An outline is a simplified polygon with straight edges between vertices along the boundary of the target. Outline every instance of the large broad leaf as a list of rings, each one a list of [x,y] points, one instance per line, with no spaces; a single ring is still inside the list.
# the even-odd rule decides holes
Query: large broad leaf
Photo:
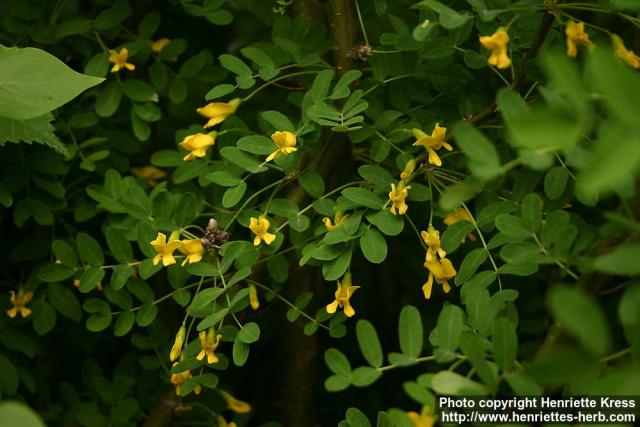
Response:
[[[85,90],[102,82],[104,79],[85,75],[75,72],[58,59],[46,52],[35,48],[6,48],[0,46],[0,101],[0,116],[23,120],[38,117],[55,109],[70,101]]]
[[[0,147],[7,142],[21,143],[20,142],[30,143],[37,143],[46,145],[63,155],[68,157],[69,153],[66,147],[57,137],[54,132],[54,126],[50,123],[54,116],[48,112],[44,115],[27,120],[17,120],[9,118],[0,117]],[[0,109],[3,108],[1,98],[0,100]],[[0,82],[0,94],[2,90]]]

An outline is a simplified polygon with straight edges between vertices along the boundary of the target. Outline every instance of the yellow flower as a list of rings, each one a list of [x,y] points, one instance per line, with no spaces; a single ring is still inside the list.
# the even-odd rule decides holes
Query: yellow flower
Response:
[[[450,213],[444,216],[444,222],[448,227],[460,221],[465,220],[473,223],[474,221],[473,217],[469,213],[466,209],[462,208],[456,208]],[[470,240],[475,241],[476,237],[472,232],[469,235]],[[467,238],[463,238],[463,243]]]
[[[392,205],[390,208],[391,213],[395,216],[398,212],[401,215],[405,214],[408,209],[408,206],[405,200],[408,195],[408,190],[411,189],[411,186],[406,186],[401,180],[397,187],[393,182],[391,185],[391,190],[388,195]]]
[[[441,166],[442,162],[436,151],[443,147],[450,152],[452,150],[452,146],[445,141],[446,133],[446,127],[441,127],[437,122],[431,135],[428,135],[420,129],[412,129],[412,132],[416,140],[413,145],[416,146],[421,145],[427,150],[429,163],[437,166]]]
[[[234,422],[227,423],[223,416],[218,416],[217,422],[218,426],[219,427],[237,427],[236,423]]]
[[[158,181],[167,177],[167,173],[159,168],[152,166],[146,166],[139,168],[134,166],[132,169],[133,174],[139,178],[143,179],[147,181],[150,187],[155,187]]]
[[[406,180],[411,177],[415,169],[416,163],[414,159],[412,157],[406,164],[400,176],[401,180]]]
[[[220,340],[223,336],[219,334],[217,336],[213,328],[209,328],[208,332],[202,331],[199,334],[199,338],[201,345],[201,350],[196,357],[198,361],[199,360],[203,360],[206,355],[208,364],[216,364],[219,360],[217,356],[216,356],[214,352],[220,344]]]
[[[295,146],[297,142],[295,134],[289,131],[275,131],[271,136],[271,138],[276,145],[277,149],[266,158],[265,163],[270,161],[291,153],[292,153],[298,150]]]
[[[187,370],[187,371],[180,372],[175,374],[172,374],[170,378],[170,382],[175,385],[176,395],[180,396],[181,386],[185,384],[188,380],[192,378],[191,372]],[[197,384],[193,390],[195,394],[200,394],[202,388],[200,384]],[[178,363],[174,363],[173,367],[174,366]]]
[[[122,48],[118,53],[114,50],[109,50],[109,61],[115,65],[111,69],[112,73],[118,72],[123,67],[131,71],[135,69],[135,65],[127,62],[128,56],[128,48]]]
[[[335,313],[337,311],[338,307],[343,308],[344,313],[349,317],[355,316],[355,311],[350,303],[350,299],[353,294],[360,286],[352,285],[351,278],[351,273],[347,272],[341,281],[337,281],[337,289],[334,295],[336,300],[326,306],[326,311],[331,314]]]
[[[209,118],[208,122],[204,126],[204,128],[208,128],[223,122],[227,118],[231,115],[234,114],[241,102],[241,98],[236,98],[226,103],[222,102],[218,102],[210,103],[203,107],[197,108],[196,112],[204,117]]]
[[[615,51],[616,56],[617,56],[630,66],[636,69],[640,68],[640,57],[633,52],[629,50],[624,46],[624,42],[620,37],[615,34],[611,34],[612,41]]]
[[[567,48],[567,55],[571,57],[577,57],[577,45],[582,45],[586,46],[591,50],[596,46],[590,41],[589,36],[584,30],[584,22],[577,23],[571,20],[567,22],[565,29]]]
[[[420,414],[416,412],[412,411],[407,413],[408,417],[410,418],[413,423],[415,427],[432,427],[435,423],[435,417],[431,413],[430,409],[426,405],[422,410]]]
[[[185,161],[189,161],[198,158],[205,157],[208,147],[215,145],[216,132],[210,132],[209,134],[197,133],[186,137],[178,144],[183,148],[190,152],[182,159]]]
[[[441,258],[446,257],[446,251],[441,248],[440,245],[441,244],[439,231],[438,231],[430,224],[427,231],[422,231],[421,236],[423,240],[428,247],[426,255],[426,261],[433,261],[437,260],[437,255]]]
[[[250,283],[248,287],[249,295],[250,305],[253,310],[258,310],[260,306],[260,303],[255,285],[251,284]]]
[[[331,218],[327,217],[324,217],[322,221],[328,231],[332,231],[333,230],[337,227],[343,224],[349,219],[349,214],[345,215],[341,212],[337,212],[334,216],[334,222],[333,224]]]
[[[449,293],[451,287],[447,281],[456,276],[457,273],[452,264],[447,258],[443,258],[438,261],[436,260],[428,261],[430,260],[425,261],[424,265],[429,271],[428,281],[422,287],[425,299],[429,299],[431,295],[433,281],[435,277],[437,283],[442,285],[445,293]]]
[[[161,52],[163,48],[171,42],[171,40],[170,39],[165,37],[158,40],[152,43],[151,47],[152,51],[157,53]]]
[[[34,293],[31,291],[24,292],[22,289],[19,289],[17,296],[15,291],[10,291],[10,301],[13,307],[6,311],[7,315],[11,318],[15,318],[19,312],[23,318],[27,317],[31,314],[31,310],[25,306],[33,299]]]
[[[490,36],[482,36],[478,39],[483,46],[491,51],[488,61],[489,64],[495,66],[500,69],[508,68],[511,64],[511,60],[508,56],[507,45],[510,39],[505,27],[500,27]]]
[[[174,343],[170,352],[170,361],[173,362],[177,360],[181,353],[183,344],[185,340],[186,330],[183,324],[179,329],[175,339]]]
[[[250,412],[252,409],[248,403],[235,398],[235,397],[228,393],[224,391],[220,390],[220,393],[224,398],[227,403],[229,409],[234,412],[238,414],[244,414]]]
[[[250,222],[249,229],[256,235],[253,242],[254,246],[258,246],[263,240],[268,246],[276,239],[276,235],[268,232],[270,225],[270,223],[263,214],[256,218],[254,217],[250,218]]]
[[[186,255],[186,257],[182,263],[182,266],[189,264],[198,262],[202,260],[204,252],[204,248],[202,244],[200,239],[193,239],[189,240],[181,240],[181,246],[178,248],[181,253]]]
[[[162,233],[158,233],[156,239],[150,242],[153,248],[157,251],[157,255],[153,259],[153,264],[156,265],[162,260],[165,267],[176,263],[173,253],[175,250],[181,247],[182,243],[181,241],[172,239],[167,243],[167,236]]]

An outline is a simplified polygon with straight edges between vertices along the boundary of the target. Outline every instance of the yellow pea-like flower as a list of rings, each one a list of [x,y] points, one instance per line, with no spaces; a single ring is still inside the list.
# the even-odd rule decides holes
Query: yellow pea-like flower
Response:
[[[500,27],[491,36],[482,36],[478,39],[483,46],[491,51],[488,61],[489,64],[501,69],[508,68],[511,64],[511,60],[508,55],[507,45],[508,45],[510,39],[506,28]]]
[[[334,295],[335,299],[334,301],[326,306],[326,311],[331,314],[335,313],[337,311],[338,307],[343,308],[344,313],[349,317],[355,316],[355,310],[351,305],[350,300],[353,294],[360,286],[353,285],[351,281],[351,273],[347,272],[341,281],[337,281],[337,289]]]
[[[241,98],[235,98],[228,102],[216,102],[210,103],[205,106],[196,109],[197,113],[209,119],[204,126],[205,129],[209,128],[221,123],[231,115],[235,113],[241,102]]]
[[[125,68],[131,71],[135,70],[135,65],[131,63],[127,62],[129,53],[127,48],[122,48],[118,53],[114,50],[109,50],[109,56],[108,61],[114,64],[111,69],[111,73],[117,73],[120,69]]]
[[[265,162],[267,162],[297,151],[296,145],[297,139],[295,134],[289,131],[275,131],[271,136],[272,141],[276,144],[277,149],[266,158]]]
[[[576,22],[571,20],[567,22],[565,29],[567,48],[567,55],[571,57],[577,57],[577,45],[583,45],[587,47],[591,50],[596,46],[589,38],[589,35],[584,30],[585,25],[584,22]]]

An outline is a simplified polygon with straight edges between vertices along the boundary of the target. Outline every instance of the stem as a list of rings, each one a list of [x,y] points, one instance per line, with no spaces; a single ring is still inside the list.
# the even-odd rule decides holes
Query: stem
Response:
[[[351,68],[351,51],[354,45],[355,35],[353,13],[353,0],[330,0],[330,24],[332,36],[335,64],[337,69],[338,75],[342,75]]]

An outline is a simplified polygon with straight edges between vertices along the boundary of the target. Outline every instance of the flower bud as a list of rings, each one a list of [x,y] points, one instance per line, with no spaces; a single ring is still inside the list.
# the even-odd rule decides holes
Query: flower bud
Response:
[[[182,347],[185,340],[186,330],[183,324],[179,329],[179,330],[175,338],[175,341],[170,353],[170,361],[173,362],[177,360],[181,353]]]
[[[253,310],[258,310],[260,306],[260,302],[258,296],[256,287],[252,284],[251,283],[248,287],[250,304]]]

